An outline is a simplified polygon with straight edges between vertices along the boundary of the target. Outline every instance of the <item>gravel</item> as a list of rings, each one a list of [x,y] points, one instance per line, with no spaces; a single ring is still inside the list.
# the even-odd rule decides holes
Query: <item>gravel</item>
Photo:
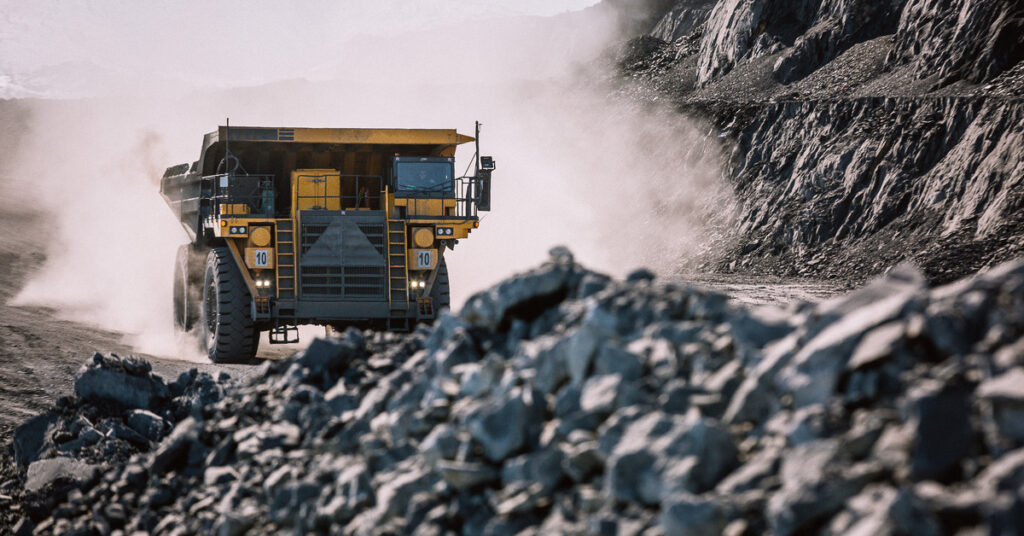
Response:
[[[40,534],[132,532],[177,533],[526,534],[782,534],[1012,532],[1024,502],[1024,439],[1020,435],[1022,353],[1013,351],[1024,337],[1024,261],[1008,264],[945,287],[932,288],[907,267],[843,297],[781,310],[747,309],[715,293],[644,277],[618,282],[585,270],[561,249],[547,263],[471,298],[464,309],[405,335],[347,330],[283,361],[265,363],[254,377],[241,382],[187,373],[171,384],[151,374],[139,360],[98,355],[82,368],[103,371],[87,398],[62,399],[52,411],[26,422],[15,435],[18,457],[4,457],[1,490],[21,514],[9,527]],[[148,380],[126,384],[124,375]]]

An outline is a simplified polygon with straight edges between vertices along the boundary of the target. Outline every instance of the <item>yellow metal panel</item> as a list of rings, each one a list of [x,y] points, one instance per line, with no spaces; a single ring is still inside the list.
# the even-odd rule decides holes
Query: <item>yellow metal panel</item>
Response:
[[[248,247],[245,250],[245,263],[249,268],[258,270],[271,269],[275,268],[275,253],[273,248],[269,247],[260,248]]]
[[[233,258],[238,266],[239,270],[242,274],[248,288],[249,288],[251,296],[258,296],[259,294],[254,281],[248,269],[243,269],[243,262],[244,260],[239,252],[239,248],[235,240],[228,240],[226,241]]]
[[[220,204],[220,215],[249,215],[249,205],[242,203],[244,204]]]
[[[408,266],[410,270],[432,270],[437,266],[438,258],[438,251],[435,249],[410,249],[408,252]]]
[[[270,228],[261,226],[262,227],[252,227],[250,230],[250,242],[253,246],[260,247],[268,246],[271,241],[271,233]]]
[[[454,145],[474,141],[474,138],[459,134],[453,129],[366,129],[344,128],[295,128],[293,141],[305,143],[411,145]]]
[[[403,198],[395,197],[395,206],[407,206],[406,212],[409,217],[420,216],[420,217],[441,216],[445,215],[444,208],[454,208],[455,204],[455,200],[451,199],[434,199],[412,198]]]
[[[314,169],[293,171],[292,180],[296,190],[295,210],[341,210],[340,174],[337,170]]]
[[[412,232],[413,242],[417,247],[426,248],[433,245],[434,237],[434,233],[433,229],[425,227],[414,228]]]

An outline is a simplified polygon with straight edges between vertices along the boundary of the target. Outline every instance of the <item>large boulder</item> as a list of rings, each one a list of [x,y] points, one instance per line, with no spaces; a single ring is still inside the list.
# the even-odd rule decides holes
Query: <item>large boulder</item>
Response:
[[[576,273],[572,255],[564,248],[554,248],[551,252],[551,260],[540,268],[510,278],[490,289],[470,297],[459,314],[465,322],[473,326],[495,329],[506,323],[512,318],[524,318],[531,319],[537,316],[549,307],[561,301],[568,295],[570,279]]]

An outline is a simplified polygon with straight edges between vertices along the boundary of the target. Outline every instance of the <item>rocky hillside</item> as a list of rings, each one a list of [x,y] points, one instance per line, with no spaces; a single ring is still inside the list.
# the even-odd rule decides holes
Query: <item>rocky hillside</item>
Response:
[[[1024,6],[1018,2],[971,0],[677,0],[646,35],[631,41],[620,64],[646,98],[669,96],[682,111],[707,119],[734,153],[727,171],[741,203],[734,247],[718,264],[718,269],[786,275],[809,274],[861,279],[910,258],[932,281],[947,281],[1024,253],[1024,61]]]
[[[349,330],[336,338],[319,340],[291,359],[266,363],[258,376],[246,383],[188,373],[169,385],[139,360],[97,355],[76,376],[74,396],[16,430],[13,457],[3,458],[0,493],[5,519],[18,534],[200,533],[489,534],[793,535],[798,534],[1019,534],[1024,506],[1024,263],[1003,265],[972,279],[929,291],[919,273],[904,267],[850,295],[816,305],[750,310],[732,305],[721,295],[659,282],[642,270],[618,282],[578,266],[566,250],[556,250],[548,263],[471,298],[463,310],[406,336]]]

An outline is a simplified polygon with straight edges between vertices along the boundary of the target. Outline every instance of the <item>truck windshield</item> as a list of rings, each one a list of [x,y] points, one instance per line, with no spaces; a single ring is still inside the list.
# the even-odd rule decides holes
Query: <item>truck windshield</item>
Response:
[[[453,182],[453,164],[449,162],[396,162],[395,167],[395,173],[397,181],[397,194],[405,196],[428,197],[449,197],[454,195]]]

